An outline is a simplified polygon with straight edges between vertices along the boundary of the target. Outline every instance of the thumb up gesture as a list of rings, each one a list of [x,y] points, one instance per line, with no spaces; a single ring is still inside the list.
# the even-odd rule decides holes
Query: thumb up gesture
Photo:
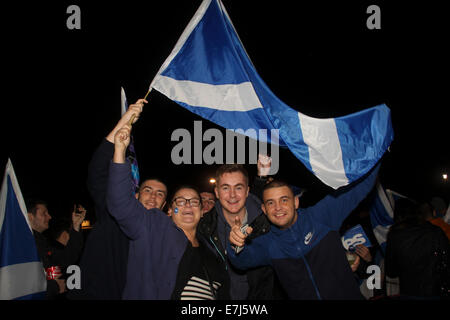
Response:
[[[242,229],[241,228],[242,226],[241,221],[239,217],[235,217],[235,221],[230,232],[229,239],[231,244],[236,246],[239,247],[243,247],[245,243],[245,240],[249,234],[251,234],[253,230],[252,227],[248,226],[247,227],[244,233]]]

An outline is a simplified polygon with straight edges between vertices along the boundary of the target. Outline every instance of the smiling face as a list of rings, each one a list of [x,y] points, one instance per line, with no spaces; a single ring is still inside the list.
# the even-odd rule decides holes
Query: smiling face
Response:
[[[267,216],[270,221],[281,229],[286,229],[292,226],[296,222],[297,218],[297,214],[296,210],[299,206],[299,199],[295,197],[290,188],[286,186],[282,186],[280,187],[275,187],[264,190],[263,195],[263,203],[261,206],[263,211]]]
[[[149,210],[153,208],[157,208],[160,209],[164,206],[167,194],[167,190],[166,186],[162,183],[156,180],[147,180],[142,183],[139,189],[139,191],[136,195],[136,197],[142,204],[145,208]]]
[[[202,215],[202,210],[201,199],[199,195],[196,190],[188,188],[182,188],[176,192],[170,205],[168,210],[168,214],[172,219],[176,225],[180,228],[184,230],[191,230],[196,228],[199,222]]]
[[[248,196],[249,189],[247,181],[244,175],[238,171],[233,172],[227,172],[222,174],[217,181],[217,185],[215,189],[216,196],[222,205],[223,213],[227,215],[235,215],[241,213],[242,210],[245,210],[245,206],[246,200]]]

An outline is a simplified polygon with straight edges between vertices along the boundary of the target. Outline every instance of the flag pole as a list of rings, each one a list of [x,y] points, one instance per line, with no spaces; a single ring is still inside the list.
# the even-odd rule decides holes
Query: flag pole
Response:
[[[144,99],[145,101],[147,97],[152,90],[152,87],[150,87],[149,91],[147,93],[144,97]]]
[[[136,116],[136,114],[133,114],[131,117],[129,123],[128,121],[128,125],[132,126],[134,120]],[[143,99],[146,100],[149,94],[152,90],[152,87],[150,87],[150,88],[146,94]]]

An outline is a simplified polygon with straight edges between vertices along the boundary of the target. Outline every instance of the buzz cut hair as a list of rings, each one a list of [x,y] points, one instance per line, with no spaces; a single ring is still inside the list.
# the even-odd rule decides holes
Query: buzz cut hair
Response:
[[[272,188],[287,187],[291,192],[294,197],[294,192],[292,188],[286,181],[280,180],[276,179],[278,180],[274,180],[266,184],[263,188],[263,196],[265,191]]]

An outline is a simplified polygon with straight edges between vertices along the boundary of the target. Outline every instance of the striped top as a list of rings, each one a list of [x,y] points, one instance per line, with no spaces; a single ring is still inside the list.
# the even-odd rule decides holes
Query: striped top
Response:
[[[211,291],[210,285],[208,281],[195,276],[192,276],[186,285],[181,293],[180,300],[215,300],[213,293]],[[221,283],[214,281],[212,284],[216,293],[221,286]]]

